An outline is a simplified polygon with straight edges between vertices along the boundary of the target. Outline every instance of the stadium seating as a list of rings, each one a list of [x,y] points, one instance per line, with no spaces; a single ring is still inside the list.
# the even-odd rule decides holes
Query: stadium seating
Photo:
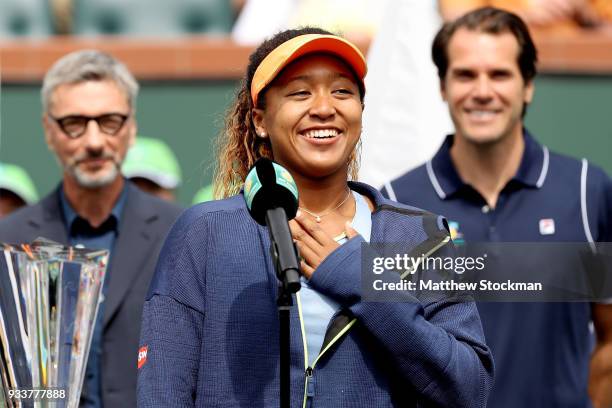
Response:
[[[53,26],[48,4],[48,0],[0,0],[0,38],[37,38],[46,37],[53,34]]]
[[[230,31],[232,23],[232,12],[229,0],[163,0],[159,1],[145,0],[74,0],[73,34],[89,36],[106,35],[126,35],[140,37],[174,37],[197,34],[225,34]]]

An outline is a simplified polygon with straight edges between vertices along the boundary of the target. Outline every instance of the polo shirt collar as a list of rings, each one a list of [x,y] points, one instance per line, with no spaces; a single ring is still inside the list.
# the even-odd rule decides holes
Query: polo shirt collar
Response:
[[[524,135],[525,147],[520,166],[513,180],[520,182],[527,186],[538,188],[542,187],[548,173],[549,157],[549,152],[547,147],[540,144],[536,141],[526,129],[524,129],[523,134]]]
[[[453,143],[454,135],[448,135],[440,148],[430,161],[426,162],[426,168],[429,179],[437,194],[441,199],[445,199],[451,196],[466,185],[461,179],[453,164],[450,154],[450,149]],[[548,149],[544,146],[539,144],[530,134],[525,128],[523,132],[525,147],[519,168],[513,180],[523,184],[529,187],[540,188],[544,183],[548,171],[549,155]]]
[[[429,160],[426,164],[427,175],[437,194],[441,199],[445,199],[454,193],[465,185],[456,170],[451,159],[450,150],[453,143],[454,135],[447,135],[442,145],[433,158]]]

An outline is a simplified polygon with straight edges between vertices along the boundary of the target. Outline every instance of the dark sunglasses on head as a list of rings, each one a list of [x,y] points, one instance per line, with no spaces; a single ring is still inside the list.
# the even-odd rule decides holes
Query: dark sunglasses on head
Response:
[[[70,115],[58,118],[49,115],[50,118],[54,120],[65,134],[69,137],[74,139],[83,135],[86,131],[88,124],[91,120],[95,121],[103,133],[113,136],[117,134],[123,127],[129,116],[124,114],[116,113],[110,113],[97,116],[74,115]]]

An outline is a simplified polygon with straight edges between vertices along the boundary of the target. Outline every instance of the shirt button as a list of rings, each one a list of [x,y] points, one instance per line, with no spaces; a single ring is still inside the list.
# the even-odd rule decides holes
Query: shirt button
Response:
[[[490,207],[488,205],[484,205],[481,209],[482,213],[486,214],[490,211]]]

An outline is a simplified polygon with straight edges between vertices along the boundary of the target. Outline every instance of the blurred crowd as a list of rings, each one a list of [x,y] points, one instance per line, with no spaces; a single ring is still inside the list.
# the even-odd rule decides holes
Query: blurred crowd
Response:
[[[373,37],[382,23],[386,6],[396,7],[400,0],[285,0],[281,1],[265,0],[178,0],[170,2],[156,2],[154,7],[150,7],[151,2],[146,0],[3,0],[0,6],[0,37],[43,37],[58,34],[85,36],[113,35],[144,36],[223,35],[230,34],[238,43],[255,44],[274,33],[285,28],[306,25],[315,25],[341,33],[346,37],[354,39],[369,39]],[[492,6],[510,10],[518,14],[529,24],[540,27],[604,28],[612,22],[612,3],[607,0],[439,0],[436,5],[445,20],[453,19],[469,10],[484,6]]]

